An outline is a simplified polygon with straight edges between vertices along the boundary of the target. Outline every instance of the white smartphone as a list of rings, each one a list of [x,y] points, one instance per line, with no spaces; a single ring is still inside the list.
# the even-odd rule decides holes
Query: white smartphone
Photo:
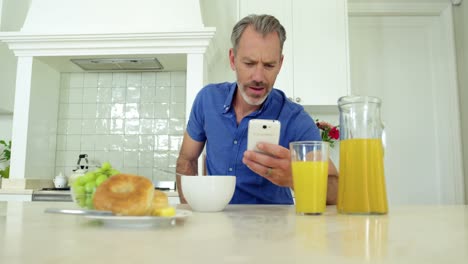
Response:
[[[249,121],[248,132],[247,149],[259,152],[263,152],[256,147],[258,143],[262,142],[264,143],[279,144],[280,130],[281,126],[280,121],[276,120],[258,119],[253,119]]]

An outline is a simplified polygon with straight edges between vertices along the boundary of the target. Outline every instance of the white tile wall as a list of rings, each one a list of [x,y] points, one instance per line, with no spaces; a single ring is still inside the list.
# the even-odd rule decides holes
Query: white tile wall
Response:
[[[139,174],[154,180],[175,180],[174,175],[159,172],[156,168],[175,171],[175,166],[186,123],[185,116],[185,88],[186,72],[149,72],[105,73],[61,73],[60,101],[58,121],[55,170],[70,175],[75,167],[79,154],[88,154],[90,163],[96,166],[107,160],[116,168],[123,172]]]

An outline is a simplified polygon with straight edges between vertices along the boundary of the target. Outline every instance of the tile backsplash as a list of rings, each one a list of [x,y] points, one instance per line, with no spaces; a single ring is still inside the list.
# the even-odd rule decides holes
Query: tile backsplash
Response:
[[[68,176],[76,166],[79,154],[87,154],[91,166],[97,166],[107,160],[116,168],[123,172],[137,174],[148,177],[154,181],[175,180],[174,175],[158,171],[158,167],[166,170],[175,171],[176,161],[186,125],[185,114],[185,92],[186,72],[108,72],[96,73],[62,73],[61,77],[55,170],[57,174],[61,172]]]

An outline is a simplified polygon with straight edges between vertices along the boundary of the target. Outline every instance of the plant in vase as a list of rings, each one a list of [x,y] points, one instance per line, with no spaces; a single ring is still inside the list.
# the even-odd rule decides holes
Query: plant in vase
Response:
[[[5,169],[0,169],[0,178],[9,178],[9,174],[10,168],[9,162],[11,157],[11,147],[12,145],[11,140],[7,143],[6,141],[2,140],[0,140],[0,148],[2,148],[2,152],[0,154],[0,163],[7,163]]]
[[[324,121],[319,121],[317,118],[316,123],[316,124],[319,129],[321,133],[322,142],[323,141],[328,142],[331,148],[333,148],[335,143],[335,142],[339,140],[340,136],[339,126],[334,126],[329,123]]]

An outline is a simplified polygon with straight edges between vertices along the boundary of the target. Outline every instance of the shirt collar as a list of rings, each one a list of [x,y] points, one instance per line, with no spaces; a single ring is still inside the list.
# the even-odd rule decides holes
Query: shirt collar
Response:
[[[233,82],[229,87],[228,95],[224,103],[223,108],[223,114],[224,114],[230,111],[231,107],[232,107],[232,103],[235,92],[237,87],[237,83],[235,82]]]

